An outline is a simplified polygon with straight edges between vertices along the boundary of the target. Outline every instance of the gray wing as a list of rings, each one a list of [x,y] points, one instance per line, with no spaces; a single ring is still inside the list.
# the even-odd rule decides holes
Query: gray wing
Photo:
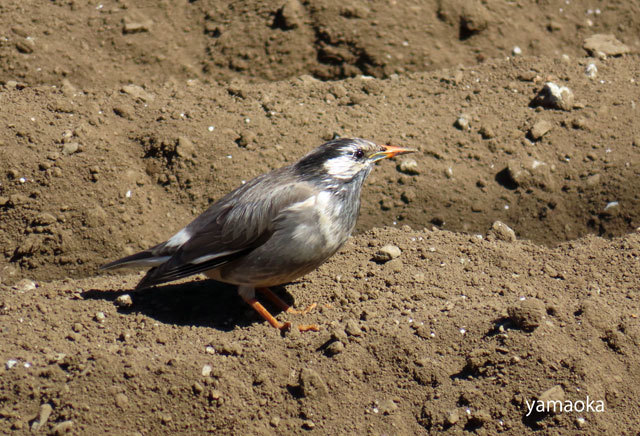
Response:
[[[281,211],[293,204],[305,200],[316,193],[310,184],[296,182],[284,172],[277,171],[256,178],[225,196],[168,241],[153,248],[156,257],[166,257],[166,261],[150,270],[136,288],[142,289],[161,283],[175,280],[212,269],[229,262],[263,244],[272,235],[274,228],[274,222]]]

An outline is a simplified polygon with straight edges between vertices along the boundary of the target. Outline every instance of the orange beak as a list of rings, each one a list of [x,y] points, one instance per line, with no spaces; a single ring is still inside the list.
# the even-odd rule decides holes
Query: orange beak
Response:
[[[382,159],[394,157],[401,154],[412,153],[418,150],[405,148],[389,145],[382,145],[384,148],[384,150],[375,153],[369,157],[370,160],[377,161]]]

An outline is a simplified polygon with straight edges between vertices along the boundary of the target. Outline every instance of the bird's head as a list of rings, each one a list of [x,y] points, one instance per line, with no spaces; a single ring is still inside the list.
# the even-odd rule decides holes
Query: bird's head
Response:
[[[363,139],[355,138],[343,138],[327,142],[309,153],[293,166],[302,177],[334,183],[349,182],[355,179],[364,180],[371,170],[375,162],[401,154],[414,152],[416,150],[387,145],[379,145]]]

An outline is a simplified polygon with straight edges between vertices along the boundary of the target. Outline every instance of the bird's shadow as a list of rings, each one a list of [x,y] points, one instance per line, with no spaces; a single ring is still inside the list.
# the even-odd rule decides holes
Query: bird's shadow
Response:
[[[85,291],[81,294],[84,299],[91,300],[104,300],[116,303],[116,299],[122,294],[130,294],[133,304],[127,307],[118,307],[118,312],[125,314],[143,314],[162,323],[185,326],[196,326],[213,328],[223,331],[229,331],[238,326],[247,326],[253,323],[264,321],[237,295],[237,287],[210,280],[201,280],[176,284],[172,284],[140,290],[105,290],[93,289]],[[283,287],[271,288],[276,293],[288,303],[292,300],[291,296],[285,292]],[[267,309],[275,316],[280,311],[261,299]]]

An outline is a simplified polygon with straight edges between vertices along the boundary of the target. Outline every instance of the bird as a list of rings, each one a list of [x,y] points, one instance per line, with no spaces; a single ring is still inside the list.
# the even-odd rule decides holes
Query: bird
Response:
[[[314,308],[314,303],[302,311],[294,310],[268,288],[292,282],[316,269],[339,250],[354,230],[360,209],[363,183],[372,170],[376,162],[415,150],[389,145],[378,145],[368,140],[357,138],[339,138],[327,142],[314,149],[293,164],[279,168],[248,181],[210,205],[208,209],[167,240],[146,250],[124,257],[101,266],[102,271],[125,267],[150,268],[135,289],[144,289],[201,273],[214,280],[237,286],[239,296],[275,328],[282,330],[291,329],[291,323],[278,321],[256,298],[257,290],[279,308],[288,313],[306,313]],[[299,331],[318,330],[317,325],[298,326]]]

